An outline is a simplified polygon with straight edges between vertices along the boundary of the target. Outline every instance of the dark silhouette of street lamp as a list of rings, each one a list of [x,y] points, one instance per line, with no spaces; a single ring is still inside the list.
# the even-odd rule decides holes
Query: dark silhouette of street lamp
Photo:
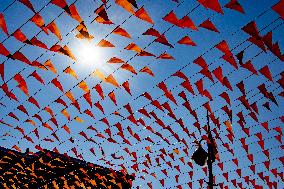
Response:
[[[201,141],[200,140],[197,150],[193,153],[192,158],[194,161],[194,162],[200,166],[204,166],[206,163],[206,161],[208,157],[208,153],[204,150],[200,144]]]
[[[217,151],[216,144],[212,136],[212,135],[209,122],[209,114],[207,110],[207,132],[208,136],[207,147],[207,153],[202,147],[201,142],[203,139],[200,141],[199,142],[197,150],[193,153],[192,158],[197,165],[203,166],[207,163],[209,174],[209,181],[207,182],[209,187],[209,189],[213,189],[213,187],[217,185],[214,184],[213,174],[212,165],[216,158]]]

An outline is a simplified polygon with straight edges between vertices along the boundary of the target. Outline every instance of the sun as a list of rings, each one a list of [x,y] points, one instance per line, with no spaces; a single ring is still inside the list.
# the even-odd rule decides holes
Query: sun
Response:
[[[102,57],[103,59],[103,53],[100,47],[97,46],[91,42],[86,40],[83,40],[79,42],[78,43],[76,46],[76,56],[78,64],[88,68],[94,68],[100,66],[103,62]]]

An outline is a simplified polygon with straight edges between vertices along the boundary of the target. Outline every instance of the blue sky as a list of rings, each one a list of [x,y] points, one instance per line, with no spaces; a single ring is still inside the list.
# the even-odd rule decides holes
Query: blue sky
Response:
[[[189,138],[182,130],[178,123],[154,106],[140,94],[147,92],[161,103],[168,102],[178,118],[182,118],[186,127],[200,140],[201,136],[193,125],[195,120],[181,104],[185,101],[177,95],[185,89],[180,86],[182,79],[170,76],[180,69],[189,78],[196,95],[186,92],[190,104],[197,113],[201,127],[206,124],[206,110],[201,106],[209,100],[199,94],[194,83],[203,77],[204,86],[211,94],[213,98],[210,104],[215,116],[220,118],[221,128],[217,130],[224,143],[228,143],[234,151],[234,156],[224,148],[220,140],[217,141],[221,162],[224,162],[224,172],[214,163],[214,171],[216,175],[216,183],[223,183],[230,188],[234,188],[231,182],[227,182],[222,174],[228,171],[230,180],[237,179],[237,183],[243,183],[243,188],[250,188],[254,186],[245,184],[244,179],[239,177],[236,172],[239,167],[242,171],[242,175],[255,179],[258,184],[267,188],[266,183],[249,169],[250,163],[239,139],[245,137],[249,148],[249,153],[254,155],[257,173],[262,172],[269,177],[271,182],[278,182],[278,188],[284,187],[280,177],[275,178],[265,167],[263,163],[268,160],[257,143],[256,133],[262,133],[265,145],[270,154],[271,169],[276,168],[281,172],[281,162],[277,159],[283,156],[281,145],[275,138],[278,134],[273,128],[282,127],[283,123],[278,118],[283,115],[283,98],[277,95],[283,90],[276,81],[280,79],[280,74],[284,71],[283,63],[269,51],[265,52],[246,40],[249,36],[240,29],[251,21],[255,21],[262,36],[273,29],[273,42],[278,41],[282,53],[284,48],[283,29],[283,21],[271,8],[278,0],[268,1],[262,0],[257,2],[239,1],[245,11],[245,15],[230,9],[223,8],[224,15],[218,14],[200,5],[194,0],[185,0],[178,4],[168,0],[148,1],[150,0],[137,1],[139,7],[144,6],[154,22],[153,26],[133,16],[111,1],[107,3],[107,12],[114,25],[103,25],[92,21],[95,17],[94,11],[102,4],[100,0],[77,0],[75,4],[90,33],[94,38],[90,45],[95,46],[102,38],[114,43],[115,48],[97,48],[100,59],[88,66],[79,60],[75,62],[68,57],[29,45],[24,45],[12,37],[7,38],[4,32],[0,31],[0,41],[12,54],[19,49],[28,58],[43,63],[50,58],[57,70],[57,74],[30,66],[18,61],[9,59],[1,55],[0,62],[5,61],[5,82],[18,98],[19,103],[9,99],[1,89],[0,100],[5,106],[0,106],[1,119],[14,127],[19,126],[34,140],[34,144],[25,140],[20,132],[1,124],[0,136],[9,132],[10,136],[1,136],[0,145],[9,148],[17,144],[24,152],[27,147],[36,152],[35,145],[51,150],[55,147],[61,152],[76,157],[71,150],[74,146],[86,161],[109,167],[102,158],[100,147],[104,150],[106,160],[114,164],[113,168],[120,171],[122,163],[127,169],[128,173],[135,173],[136,177],[132,187],[148,188],[147,183],[152,183],[153,188],[163,188],[158,180],[165,179],[165,188],[175,188],[179,185],[187,189],[187,182],[193,182],[193,188],[200,188],[198,180],[206,178],[201,168],[196,165],[192,169],[178,159],[184,157],[186,163],[190,161],[190,156],[194,152],[193,137]],[[40,13],[46,23],[50,23],[54,18],[64,40],[57,43],[63,46],[67,44],[76,57],[80,56],[80,39],[75,39],[76,31],[70,32],[79,24],[60,9],[44,0],[32,1],[35,11],[43,10]],[[225,39],[234,55],[245,49],[244,60],[250,60],[257,70],[268,64],[274,82],[270,81],[260,74],[257,76],[242,68],[236,69],[220,58],[223,54],[213,46]],[[3,12],[10,34],[33,16],[33,12],[19,2],[15,2]],[[196,26],[209,18],[221,33],[213,32],[199,27],[197,31],[181,29],[161,19],[173,9],[179,19],[188,14]],[[70,89],[80,105],[82,112],[86,109],[91,110],[96,119],[92,119],[84,113],[80,114],[74,106],[70,105],[67,109],[71,117],[70,122],[60,113],[65,107],[53,102],[60,96],[69,106],[70,100],[49,82],[56,77],[61,83],[65,92]],[[199,73],[200,67],[192,62],[201,55],[205,59],[211,71],[220,66],[233,87],[233,92],[221,85],[214,76],[214,83]],[[47,35],[31,22],[27,22],[21,29],[29,40],[38,33],[37,38],[50,47],[59,41],[53,34]],[[240,80],[244,82],[247,98],[250,103],[256,102],[259,108],[259,124],[248,116],[249,111],[236,99],[242,95],[236,85]],[[234,135],[233,144],[228,140],[226,128],[223,122],[230,118],[220,109],[227,103],[219,96],[224,90],[228,93],[232,102],[233,119],[232,124]],[[159,137],[148,131],[140,124],[136,126],[128,120],[112,114],[118,110],[122,116],[126,117],[130,114],[122,107],[128,103],[131,105],[135,119],[140,118],[170,141],[170,146]],[[154,111],[163,122],[189,143],[189,157],[184,153],[185,145],[174,138],[170,132],[160,127],[153,118],[147,118],[136,110],[144,107],[149,112]],[[90,75],[96,68],[107,74],[113,74],[119,84],[129,80],[132,97],[122,88],[117,88]],[[123,50],[131,42],[158,56],[165,51],[173,56],[176,60],[163,60],[150,57],[138,57],[134,52]],[[118,57],[126,61],[138,71],[146,65],[154,72],[155,78],[141,72],[136,75],[118,68],[121,65],[105,63],[112,57]],[[95,107],[91,108],[81,96],[85,93],[75,85],[82,80],[86,81],[91,91],[93,104],[99,100],[105,111],[105,115]],[[17,83],[11,78],[19,72],[26,80],[29,92],[40,104],[40,109],[28,102],[28,97],[17,87]],[[165,35],[174,48],[170,48],[159,43],[152,43],[154,37],[141,35],[151,26]],[[91,125],[107,137],[104,130],[108,127],[99,120],[105,117],[109,120],[113,137],[119,144],[111,143],[104,139],[95,136],[95,132],[86,128]],[[161,149],[165,149],[169,155],[177,148],[181,152],[172,160],[167,154],[164,159],[172,164],[173,169],[160,158],[161,165],[157,166],[155,159],[161,154]],[[263,83],[277,99],[278,106],[261,95],[256,87]],[[168,100],[157,86],[163,80],[177,101],[177,105]],[[51,131],[41,126],[40,121],[33,117],[34,113],[40,115],[42,119],[53,127],[60,140],[59,142],[51,135]],[[250,136],[246,135],[238,123],[236,114],[242,110],[246,121],[245,127],[250,129]],[[118,135],[114,125],[121,122],[126,137],[133,146],[126,145]],[[137,154],[140,172],[136,172],[131,168],[134,158],[124,151],[125,147]],[[112,30],[119,25],[133,37],[130,39],[111,34]],[[177,41],[187,35],[198,45],[193,47],[177,44]],[[50,120],[50,115],[41,109],[48,105],[53,111],[59,126],[58,129]],[[31,132],[36,127],[24,122],[27,118],[35,121],[40,135],[40,140]],[[92,87],[100,83],[106,96],[103,101]],[[29,75],[36,70],[47,84],[42,85]],[[79,79],[77,80],[62,71],[69,66],[75,70]],[[148,168],[143,165],[146,153],[150,155],[153,166]],[[128,126],[141,137],[141,143],[132,137],[127,130]],[[1,0],[0,5],[0,13],[12,2],[12,0]],[[112,91],[116,92],[117,106],[106,95]],[[86,140],[78,133],[82,131],[95,140],[98,144]],[[28,111],[29,117],[16,109],[20,105],[24,105]],[[70,135],[60,128],[66,124],[71,129]],[[269,133],[260,125],[264,122],[269,122]],[[268,101],[270,102],[271,112],[261,105]],[[18,117],[18,121],[6,115],[11,111]],[[83,124],[73,120],[77,116],[84,120]],[[117,157],[123,156],[124,160],[112,159],[113,152]],[[153,140],[154,145],[144,139],[149,136]],[[232,161],[236,157],[239,162],[238,168]],[[96,157],[88,150],[93,147],[96,152]],[[77,141],[73,144],[68,140],[71,136]],[[188,175],[191,170],[195,173],[191,180]],[[144,149],[151,145],[152,154]],[[43,138],[51,138],[54,142],[43,141]],[[168,178],[160,171],[167,169]],[[220,1],[222,8],[229,1]],[[179,183],[175,181],[175,175],[179,175]],[[180,173],[173,167],[180,166]],[[150,174],[155,172],[157,179]],[[149,174],[141,172],[144,168]],[[67,1],[68,5],[75,1]]]

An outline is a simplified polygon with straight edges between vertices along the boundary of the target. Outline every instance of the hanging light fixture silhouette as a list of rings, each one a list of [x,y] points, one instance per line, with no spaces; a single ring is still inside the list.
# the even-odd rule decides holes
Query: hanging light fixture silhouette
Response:
[[[193,161],[200,166],[204,166],[205,165],[208,158],[208,153],[203,149],[201,144],[199,142],[198,147],[194,153],[193,152],[192,159]]]
[[[207,182],[209,187],[209,189],[213,189],[214,186],[217,186],[214,183],[212,166],[213,162],[215,162],[218,152],[217,151],[217,146],[214,139],[213,139],[210,127],[209,120],[209,113],[207,110],[207,136],[206,140],[207,144],[207,151],[204,150],[201,144],[202,138],[198,143],[198,147],[195,151],[192,156],[192,160],[197,164],[200,166],[205,166],[207,163],[209,174],[209,181]]]

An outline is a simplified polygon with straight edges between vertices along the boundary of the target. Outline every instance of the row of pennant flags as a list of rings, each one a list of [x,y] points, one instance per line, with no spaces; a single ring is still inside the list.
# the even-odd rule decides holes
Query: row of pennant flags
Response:
[[[3,188],[54,188],[58,189],[60,188],[97,187],[104,188],[108,187],[117,188],[131,188],[132,177],[110,169],[90,163],[87,164],[82,161],[50,151],[47,150],[38,152],[32,156],[28,156],[24,153],[19,153],[9,150],[1,148],[1,163],[6,165],[1,166],[1,180],[14,180],[18,181],[11,184],[1,182],[2,189]],[[52,178],[53,178],[51,182],[44,182]],[[9,170],[9,174],[6,174],[5,170]],[[69,170],[65,170],[67,166]],[[23,175],[20,177],[17,175]]]
[[[277,121],[283,124],[284,120],[283,116],[278,117],[273,120],[261,122],[263,108],[267,111],[273,112],[274,107],[282,108],[280,102],[284,96],[284,73],[279,74],[280,78],[276,81],[268,64],[257,70],[253,61],[247,58],[246,49],[235,54],[225,39],[215,45],[213,49],[221,52],[225,64],[212,70],[205,58],[201,55],[192,61],[201,70],[197,73],[203,76],[194,83],[189,75],[182,69],[172,74],[170,78],[178,82],[178,94],[174,93],[164,79],[155,86],[163,93],[163,98],[154,99],[149,92],[145,92],[139,96],[153,108],[145,106],[138,109],[134,109],[131,102],[126,101],[125,106],[119,107],[117,94],[120,89],[131,97],[133,89],[129,80],[119,83],[114,74],[106,74],[99,68],[89,74],[101,81],[92,88],[85,79],[80,81],[79,73],[70,66],[64,69],[62,74],[57,70],[51,58],[40,64],[37,60],[31,61],[19,50],[13,53],[7,47],[4,42],[0,42],[0,54],[7,59],[0,64],[0,75],[3,81],[0,87],[5,95],[10,99],[9,103],[17,103],[15,110],[1,116],[0,123],[12,130],[3,135],[2,138],[12,136],[15,130],[22,135],[21,139],[26,141],[40,151],[44,150],[36,141],[62,144],[67,141],[61,141],[61,137],[57,132],[61,130],[70,135],[67,140],[72,143],[76,144],[72,130],[69,125],[72,121],[83,124],[88,121],[84,117],[105,127],[105,129],[99,129],[92,125],[78,133],[86,142],[92,142],[100,147],[90,147],[89,151],[102,162],[108,166],[113,167],[117,166],[121,170],[136,175],[134,184],[138,189],[140,178],[150,188],[155,188],[156,183],[148,182],[146,175],[157,180],[160,188],[167,187],[167,180],[170,176],[176,181],[175,188],[192,188],[197,185],[200,189],[206,184],[204,178],[197,180],[192,180],[197,169],[189,160],[191,145],[190,141],[197,141],[202,138],[210,142],[206,134],[207,130],[203,125],[197,110],[201,108],[209,113],[210,120],[214,126],[213,133],[219,148],[229,152],[234,158],[227,161],[234,164],[237,168],[232,171],[225,170],[221,150],[217,158],[217,166],[220,171],[216,177],[223,177],[223,183],[218,183],[221,188],[229,188],[228,183],[232,183],[235,188],[246,188],[251,185],[255,188],[263,188],[255,178],[243,173],[241,164],[233,146],[238,141],[250,163],[249,169],[271,188],[278,188],[277,178],[283,183],[284,179],[283,172],[284,157],[270,158],[272,149],[265,148],[266,135],[272,136],[283,151],[283,134],[281,126],[273,127],[270,121]],[[177,45],[183,45],[189,48],[198,45],[187,35],[179,39],[174,43],[169,41],[165,34],[154,27],[154,20],[144,6],[139,7],[135,0],[115,0],[115,4],[140,20],[151,25],[141,36],[154,38],[154,42],[173,49]],[[8,30],[9,23],[6,23],[4,13],[0,13],[0,26],[3,35],[14,38],[25,45],[30,45],[65,56],[76,63],[76,58],[67,45],[62,46],[57,43],[49,47],[35,35],[30,40],[20,28],[13,32]],[[282,63],[284,58],[278,42],[273,42],[273,30],[262,35],[255,21],[251,21],[240,29],[250,37],[246,40],[264,52],[269,53]],[[230,75],[223,75],[225,66],[240,72],[248,71],[249,76],[266,78],[266,82],[254,87],[259,96],[265,99],[265,103],[260,105],[257,101],[251,102],[244,80],[234,85],[230,82]],[[170,11],[161,20],[181,29],[187,29],[198,32],[202,28],[217,34],[221,32],[209,18],[198,25],[194,23],[188,15],[179,18],[174,11]],[[75,38],[92,41],[94,37],[88,30],[74,3],[69,6],[65,0],[52,0],[48,2],[61,9],[79,24],[74,28],[77,32]],[[34,13],[33,17],[29,20],[47,35],[53,35],[61,42],[63,38],[55,19],[47,24],[42,16],[34,8],[30,0],[17,0]],[[33,81],[39,83],[44,88],[48,85],[54,86],[60,95],[52,104],[58,104],[61,108],[54,109],[51,105],[45,106],[29,91]],[[225,8],[245,14],[245,10],[237,0],[230,0],[223,8],[217,0],[197,0],[198,4],[207,9],[223,15]],[[142,77],[155,77],[154,71],[147,65],[139,70],[122,58],[116,56],[109,59],[106,63],[120,66],[119,68],[134,75],[146,74]],[[177,60],[174,56],[167,52],[157,55],[131,42],[123,50],[136,52],[136,56],[172,61]],[[9,60],[16,60],[24,63],[27,68],[33,71],[26,77],[20,72],[8,79],[4,73]],[[108,1],[102,0],[101,5],[94,11],[95,17],[94,22],[108,26],[115,24],[109,17],[107,10]],[[72,77],[78,81],[76,86],[84,94],[77,99],[72,91],[67,89],[58,77],[64,73]],[[27,102],[32,104],[39,112],[34,114],[30,112],[25,103],[21,101],[14,89],[9,88],[9,81],[15,81],[19,89],[27,98]],[[260,163],[255,161],[255,154],[251,153],[251,144],[247,139],[253,136],[258,139],[257,144],[261,148],[260,154],[268,159]],[[211,105],[215,98],[222,99],[226,104],[220,108],[227,120],[223,121],[216,114],[215,107]],[[205,85],[208,81],[214,84],[219,84],[225,87],[226,91],[220,91],[217,98]],[[128,39],[132,39],[131,33],[119,25],[110,33]],[[104,142],[120,146],[123,152],[107,154],[102,146]],[[284,1],[281,0],[270,8],[279,15],[280,19],[284,20]],[[193,121],[193,129],[188,127],[184,118],[174,112],[180,109],[187,113]],[[114,42],[102,38],[96,45],[101,48],[116,48]],[[108,100],[119,109],[107,116],[103,101]],[[147,154],[141,157],[135,148],[135,144],[151,144],[145,147]],[[172,148],[161,147],[155,152],[155,145],[162,141],[165,146],[172,146],[173,140],[178,142],[181,146]],[[69,149],[77,158],[84,159],[78,145]],[[207,102],[196,108],[192,103],[193,98],[204,98]],[[236,140],[234,131],[239,125],[245,137]],[[44,80],[43,71],[48,71],[57,75],[49,81]],[[282,91],[277,95],[269,88],[270,84],[279,85]],[[170,126],[159,116],[162,114],[174,121]],[[233,112],[233,105],[239,102],[242,110],[238,112]],[[46,128],[51,134],[41,138],[40,130]],[[271,168],[270,161],[279,161],[281,167]],[[238,90],[241,95],[233,100],[230,94]],[[22,125],[29,123],[33,128],[29,133]],[[104,89],[105,83],[114,88],[110,93]],[[258,172],[255,167],[266,166],[267,171]],[[77,112],[77,116],[73,117],[69,110],[74,107]],[[60,125],[61,121],[57,120],[59,115],[63,116],[66,124]],[[14,119],[19,125],[10,124],[7,117]],[[154,137],[140,135],[144,129]],[[186,172],[181,171],[183,166],[188,166],[191,170]],[[239,176],[235,179],[231,178],[231,172],[235,172]],[[191,178],[187,183],[183,183],[183,176]],[[253,132],[256,127],[261,127],[263,132]],[[12,148],[21,152],[20,146],[16,144]],[[177,0],[167,0],[171,3],[182,4]],[[163,135],[164,131],[168,132],[173,139]],[[246,126],[252,119],[256,125]],[[182,135],[172,125],[180,127]],[[207,167],[201,168],[206,176]],[[9,105],[0,102],[0,106],[5,107]],[[113,125],[112,116],[118,120]],[[130,159],[131,163],[120,163]],[[101,114],[102,118],[97,117],[97,111]],[[172,175],[173,170],[178,171],[176,175]],[[81,97],[87,105],[82,104]],[[44,121],[47,114],[50,118]],[[53,151],[58,152],[56,146]],[[232,122],[238,119],[237,124]],[[27,119],[22,121],[24,115]],[[94,101],[95,94],[98,98]],[[155,169],[160,171],[159,175]]]

